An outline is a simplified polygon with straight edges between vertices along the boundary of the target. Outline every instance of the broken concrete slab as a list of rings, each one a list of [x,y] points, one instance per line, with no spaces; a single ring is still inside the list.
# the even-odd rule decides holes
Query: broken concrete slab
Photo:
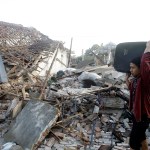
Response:
[[[21,146],[17,145],[15,144],[17,143],[9,142],[7,143],[6,143],[1,147],[0,148],[3,150],[23,150]]]
[[[32,150],[36,149],[49,132],[51,128],[56,121],[59,115],[59,114],[58,110],[54,107],[45,102],[43,102],[35,100],[30,100],[26,105],[24,108],[16,118],[16,120],[11,124],[10,129],[4,136],[4,140],[7,142],[14,142],[20,145],[24,149],[28,150]]]
[[[97,150],[111,150],[113,148],[109,145],[101,145],[99,149]]]
[[[10,149],[11,150],[23,150],[21,146],[17,145],[13,145]]]
[[[105,108],[113,108],[118,109],[116,108],[120,109],[125,107],[124,106],[125,103],[121,98],[117,97],[105,97],[107,98],[102,98],[103,103]]]

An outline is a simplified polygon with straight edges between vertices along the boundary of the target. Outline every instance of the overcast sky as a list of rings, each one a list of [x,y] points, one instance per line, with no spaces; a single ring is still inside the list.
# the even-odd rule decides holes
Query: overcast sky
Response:
[[[117,44],[120,42],[135,41],[146,41],[150,40],[150,0],[0,0],[0,20],[3,21],[20,24],[30,27],[30,26],[34,27],[38,30],[47,35],[54,40],[59,40],[65,42],[65,45],[68,49],[70,46],[71,37],[73,37],[73,42],[72,49],[76,52],[77,56],[81,54],[82,49],[86,50],[94,44],[99,44],[104,43],[113,42]]]

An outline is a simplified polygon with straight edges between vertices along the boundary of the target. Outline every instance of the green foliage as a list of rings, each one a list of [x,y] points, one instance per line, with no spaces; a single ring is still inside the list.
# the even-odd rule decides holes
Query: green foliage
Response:
[[[94,44],[91,48],[92,51],[94,51],[100,48],[100,46],[98,44]]]
[[[112,51],[112,54],[114,58],[115,51],[115,47],[116,45],[114,43],[110,42],[105,45],[103,45],[103,43],[99,45],[97,44],[95,44],[90,48],[86,50],[84,56],[84,60],[92,61],[93,60],[94,62],[95,58],[94,54],[98,56],[99,59],[100,57],[101,61],[103,61],[105,64],[107,61],[107,60],[110,50]],[[75,59],[78,61],[76,61],[78,65],[81,61],[82,63],[82,56],[80,56]]]
[[[91,53],[91,49],[87,49],[85,53],[85,56],[89,56],[94,54]]]
[[[102,47],[97,44],[94,44],[92,47],[86,50],[85,55],[92,56],[94,54],[91,52],[97,53],[98,51],[98,50]]]
[[[91,55],[85,55],[84,58],[84,60],[88,60],[89,61],[94,60],[94,56],[93,55],[89,56]]]
[[[82,56],[78,56],[76,59],[76,63],[79,64],[81,61],[82,63]]]
[[[100,46],[97,44],[95,44],[90,48],[85,51],[85,56],[88,55],[88,56],[92,56],[94,54],[92,53],[93,51],[96,55],[97,53],[97,55],[102,53],[106,56],[109,51],[113,49],[114,52],[114,50],[116,45],[114,43],[110,42],[105,45],[101,44]]]

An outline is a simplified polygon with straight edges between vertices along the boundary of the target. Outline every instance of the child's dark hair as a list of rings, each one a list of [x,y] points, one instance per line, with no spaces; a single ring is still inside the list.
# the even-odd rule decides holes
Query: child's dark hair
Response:
[[[137,57],[133,59],[132,58],[131,63],[135,64],[139,69],[140,67],[141,61],[141,57]]]

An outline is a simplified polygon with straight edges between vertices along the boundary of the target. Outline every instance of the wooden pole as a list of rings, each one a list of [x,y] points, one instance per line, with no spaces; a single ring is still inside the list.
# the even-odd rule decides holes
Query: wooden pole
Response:
[[[56,58],[56,60],[64,66],[67,67],[60,59]]]
[[[73,38],[71,38],[70,49],[68,61],[68,63],[67,67],[69,68],[70,66],[71,56],[72,44]]]
[[[84,50],[82,48],[82,61],[84,61]]]

